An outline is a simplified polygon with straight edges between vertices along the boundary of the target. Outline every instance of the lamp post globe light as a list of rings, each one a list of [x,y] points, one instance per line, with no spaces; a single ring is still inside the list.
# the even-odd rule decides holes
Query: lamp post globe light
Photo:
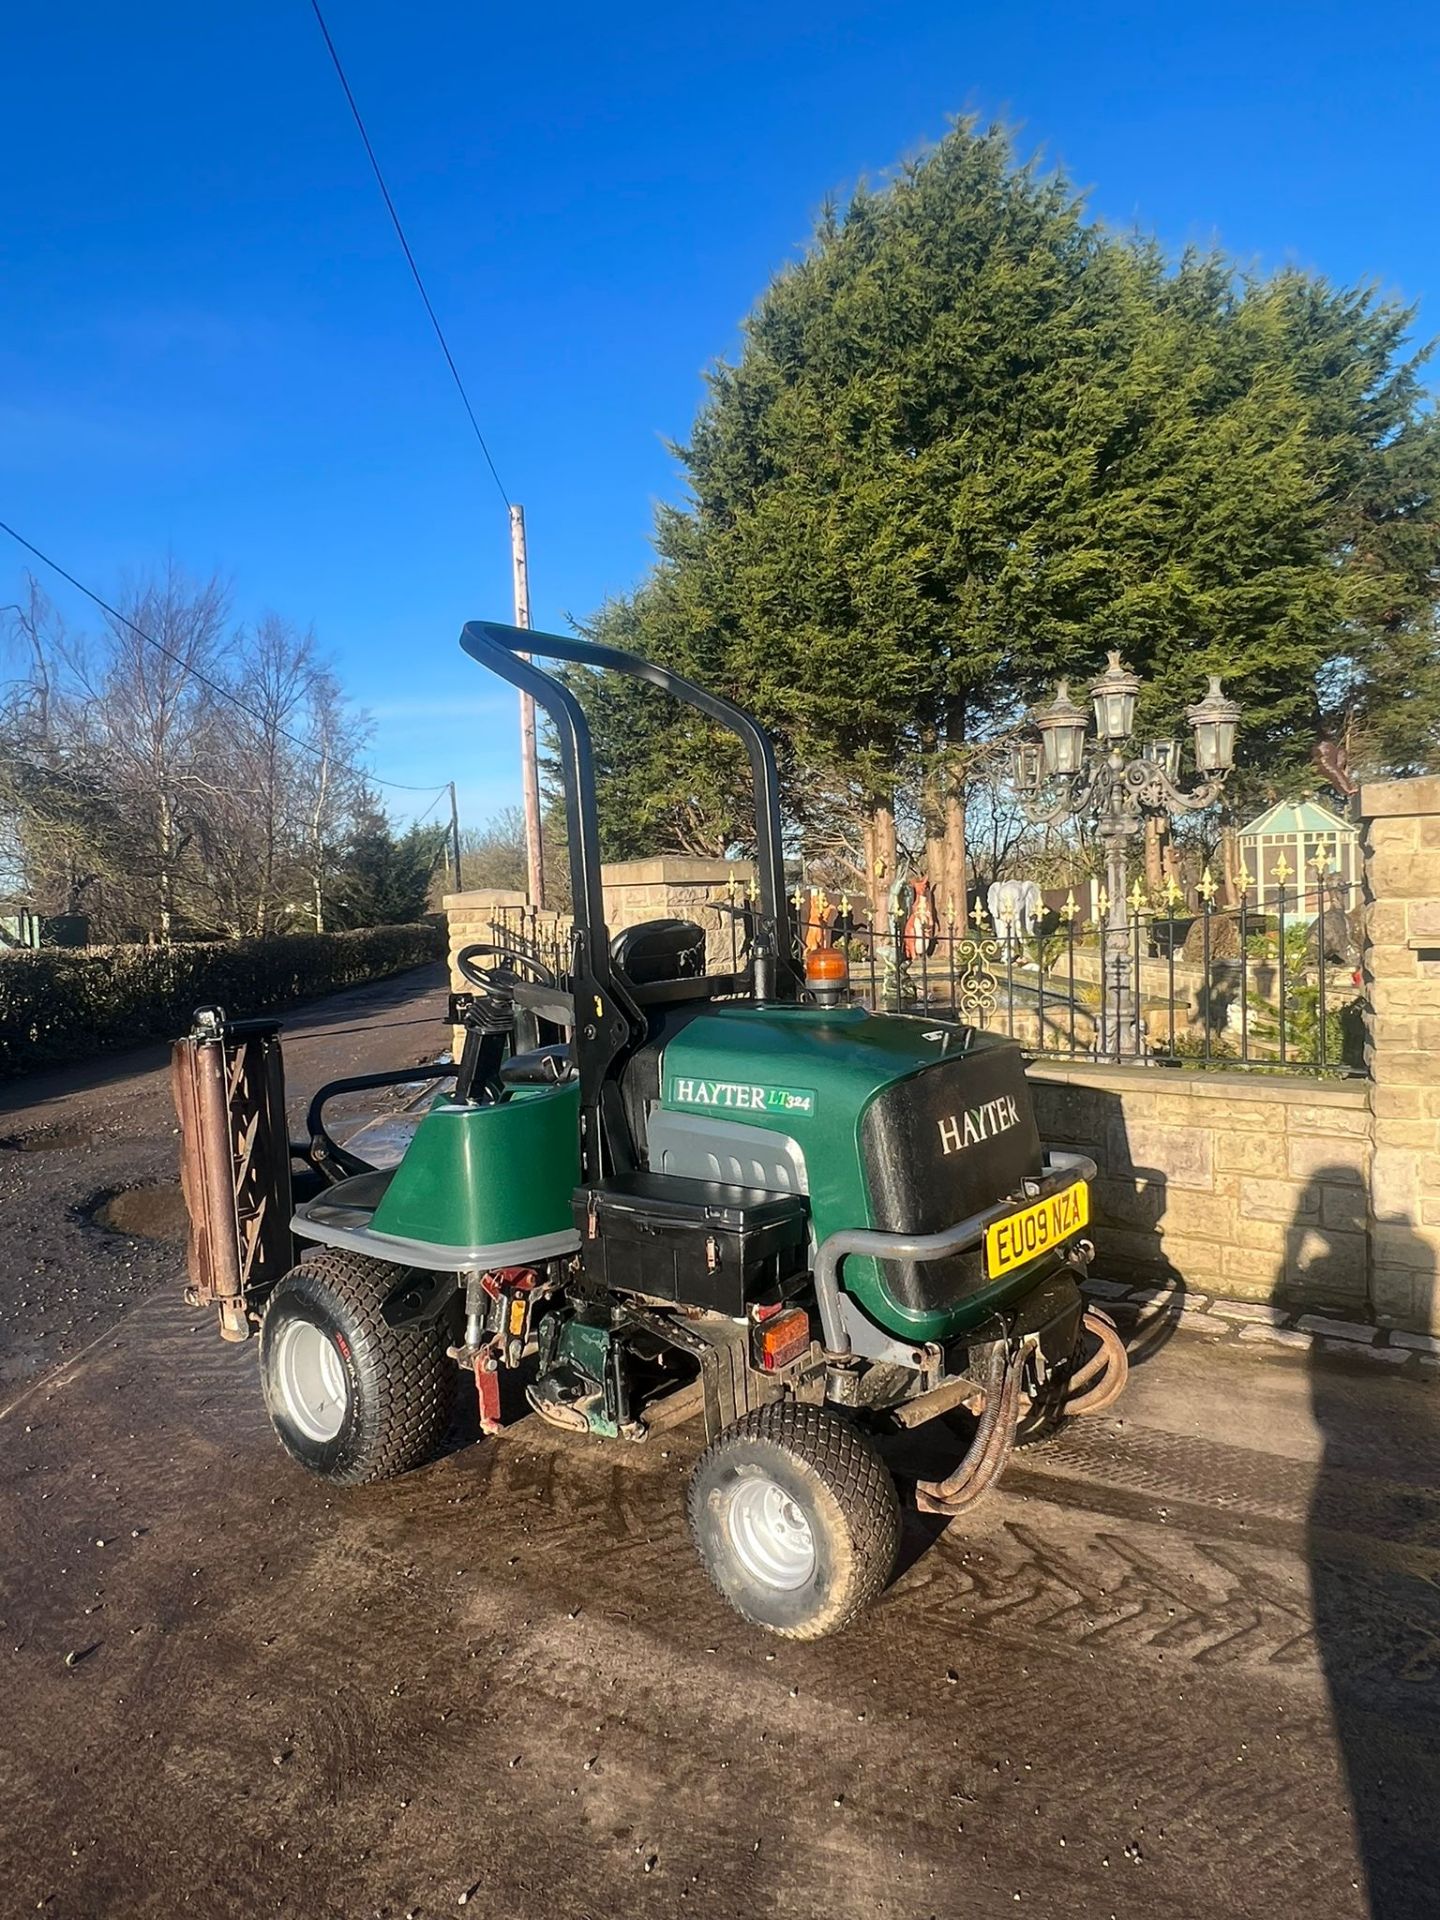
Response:
[[[1187,789],[1180,785],[1181,744],[1174,737],[1155,740],[1135,751],[1130,746],[1140,678],[1111,650],[1107,667],[1090,688],[1095,731],[1092,739],[1086,712],[1072,698],[1066,680],[1059,681],[1054,701],[1031,716],[1040,741],[1023,740],[1017,748],[1012,771],[1023,809],[1031,823],[1052,826],[1066,819],[1093,824],[1105,854],[1107,900],[1103,938],[1102,1009],[1095,1048],[1102,1058],[1145,1058],[1148,1048],[1138,1006],[1126,898],[1131,849],[1147,817],[1164,818],[1205,809],[1215,802],[1232,767],[1241,707],[1223,693],[1219,677],[1211,675],[1208,693],[1184,715],[1194,734],[1195,784]]]

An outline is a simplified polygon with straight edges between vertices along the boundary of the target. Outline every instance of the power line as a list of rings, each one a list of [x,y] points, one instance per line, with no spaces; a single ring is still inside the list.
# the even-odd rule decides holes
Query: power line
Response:
[[[0,520],[0,529],[45,566],[97,606],[109,617],[154,649],[219,698],[226,701],[264,728],[274,724],[223,684],[215,680],[140,627],[4,520]],[[448,783],[437,790],[388,780],[366,771],[375,784],[400,791],[434,793],[433,806],[448,789]],[[275,723],[274,731],[302,751],[316,758],[324,757],[320,749]]]
[[[312,8],[334,68],[348,103],[393,227],[479,446],[502,499],[508,508],[510,501],[480,427],[462,378],[431,300],[378,161],[376,154],[318,0],[311,0]]]

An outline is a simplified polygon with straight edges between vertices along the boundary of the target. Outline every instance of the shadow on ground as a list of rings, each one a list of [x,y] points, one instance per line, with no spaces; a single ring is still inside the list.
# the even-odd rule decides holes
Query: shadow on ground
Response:
[[[1101,1251],[1093,1270],[1097,1279],[1156,1288],[1157,1299],[1112,1307],[1107,1300],[1098,1302],[1119,1321],[1132,1369],[1142,1366],[1164,1348],[1178,1327],[1186,1303],[1187,1283],[1164,1252],[1162,1234],[1168,1199],[1167,1171],[1136,1160],[1121,1096],[1100,1087],[1063,1086],[1064,1099],[1049,1109],[1043,1083],[1035,1084],[1041,1102],[1042,1136],[1057,1145],[1089,1155],[1096,1161],[1098,1174],[1092,1185],[1093,1230]]]
[[[1374,1361],[1350,1362],[1315,1342],[1310,1362],[1312,1407],[1323,1445],[1309,1517],[1308,1544],[1316,1640],[1334,1717],[1372,1920],[1418,1920],[1440,1912],[1440,1541],[1427,1521],[1427,1501],[1440,1477],[1440,1406],[1433,1388],[1413,1394],[1406,1423],[1378,1423],[1374,1417]],[[1341,1550],[1340,1527],[1362,1479],[1391,1483],[1404,1513],[1408,1487],[1414,1524],[1363,1558]],[[1302,1198],[1294,1227],[1324,1237],[1313,1191]],[[1337,1291],[1345,1284],[1339,1248],[1333,1248],[1310,1267],[1310,1278],[1323,1283],[1327,1258],[1335,1262]],[[1345,1169],[1319,1171],[1314,1185],[1345,1180]],[[1423,1272],[1426,1252],[1417,1236],[1411,1264]]]

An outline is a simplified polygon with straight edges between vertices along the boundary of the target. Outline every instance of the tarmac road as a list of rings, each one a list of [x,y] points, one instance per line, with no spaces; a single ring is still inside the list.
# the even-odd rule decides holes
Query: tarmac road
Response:
[[[226,1347],[179,1304],[179,1250],[153,1241],[134,1287],[82,1284],[90,1345],[0,1391],[0,1912],[60,1915],[442,1916],[804,1916],[1191,1915],[1432,1916],[1440,1912],[1440,1408],[1435,1387],[1355,1361],[1261,1357],[1187,1333],[1153,1341],[1116,1416],[1078,1423],[1015,1458],[1002,1491],[946,1532],[911,1523],[903,1573],[860,1627],[811,1647],[756,1636],[725,1610],[700,1575],[680,1517],[689,1435],[640,1447],[570,1442],[529,1420],[385,1488],[332,1492],[291,1466],[268,1434],[249,1348]],[[356,1064],[354,1024],[394,1023],[368,1050],[374,1064],[425,1057],[438,1030],[400,1026],[437,1003],[410,985],[286,1049],[293,1084]],[[164,1155],[139,1138],[156,1093],[118,1074],[92,1096],[74,1087],[44,1113],[82,1132],[100,1115],[111,1187],[126,1164],[158,1180]],[[7,1233],[3,1294],[37,1281]],[[33,1159],[58,1193],[68,1147]],[[76,1259],[92,1254],[99,1230],[74,1223]]]

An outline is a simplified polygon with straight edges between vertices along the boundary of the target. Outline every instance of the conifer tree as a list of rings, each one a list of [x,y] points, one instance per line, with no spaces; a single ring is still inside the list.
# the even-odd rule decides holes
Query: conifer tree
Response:
[[[595,631],[676,666],[753,707],[778,735],[794,813],[850,781],[873,807],[889,804],[898,779],[927,838],[955,831],[972,748],[1011,722],[1063,672],[1084,681],[1116,646],[1148,681],[1142,725],[1182,731],[1181,712],[1217,670],[1246,705],[1238,799],[1302,783],[1317,733],[1332,731],[1365,766],[1408,771],[1440,756],[1440,658],[1436,637],[1440,436],[1406,343],[1414,314],[1366,288],[1344,290],[1293,269],[1261,279],[1212,252],[1169,260],[1153,240],[1110,234],[1089,220],[1065,179],[1017,164],[1006,134],[965,123],[887,183],[823,214],[806,254],[774,279],[747,322],[740,357],[716,367],[688,444],[677,450],[692,498],[659,514],[652,578],[596,615]],[[707,726],[663,712],[643,689],[603,687],[579,676],[626,851],[723,845],[744,837],[743,784]]]

